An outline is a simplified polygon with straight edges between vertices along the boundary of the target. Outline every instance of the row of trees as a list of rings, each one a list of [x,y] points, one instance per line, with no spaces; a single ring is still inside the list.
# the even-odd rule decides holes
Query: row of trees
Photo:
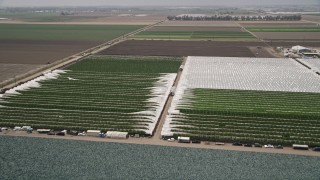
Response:
[[[191,16],[186,15],[182,16],[168,16],[167,19],[170,20],[190,21],[297,21],[301,20],[301,15],[287,15],[279,16],[281,15],[275,16],[233,16],[227,15],[223,16],[219,15],[211,16]]]

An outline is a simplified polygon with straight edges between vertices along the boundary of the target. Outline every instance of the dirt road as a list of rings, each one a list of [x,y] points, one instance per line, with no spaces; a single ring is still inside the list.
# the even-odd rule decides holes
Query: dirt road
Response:
[[[155,136],[154,138],[137,138],[131,137],[127,139],[114,139],[104,138],[85,136],[73,136],[69,135],[63,136],[51,136],[44,134],[39,134],[35,132],[31,134],[27,134],[26,132],[20,131],[14,132],[13,130],[8,132],[0,132],[0,136],[11,136],[37,138],[61,139],[70,140],[88,141],[97,142],[105,142],[133,144],[153,145],[164,146],[178,147],[191,148],[210,149],[217,150],[227,150],[236,151],[249,152],[268,153],[287,154],[294,155],[313,156],[320,157],[320,152],[317,152],[309,150],[295,150],[289,147],[284,147],[284,149],[264,148],[260,148],[237,146],[233,146],[230,144],[220,145],[216,145],[212,142],[208,144],[203,142],[199,144],[186,143],[170,142],[160,139]]]
[[[154,133],[150,141],[154,142],[163,141],[161,138],[161,131],[166,118],[168,113],[168,111],[171,105],[172,99],[173,101],[173,96],[169,95],[169,96],[165,105],[162,113],[158,122]],[[179,72],[178,72],[174,83],[173,86],[177,86],[179,82],[182,73],[183,72],[179,70]],[[185,65],[186,61],[186,59],[188,58],[184,57],[182,63],[182,65]]]

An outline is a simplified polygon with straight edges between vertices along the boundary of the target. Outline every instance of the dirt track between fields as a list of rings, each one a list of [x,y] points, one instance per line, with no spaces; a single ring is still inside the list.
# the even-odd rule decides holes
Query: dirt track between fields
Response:
[[[256,57],[255,52],[252,52],[249,47],[265,47],[266,45],[261,42],[247,42],[209,41],[171,41],[153,40],[130,40],[121,43],[108,49],[104,51],[100,52],[100,54],[107,55],[133,55],[146,56],[150,55],[157,56],[211,56],[234,57]],[[265,57],[275,57],[268,53],[264,53]]]

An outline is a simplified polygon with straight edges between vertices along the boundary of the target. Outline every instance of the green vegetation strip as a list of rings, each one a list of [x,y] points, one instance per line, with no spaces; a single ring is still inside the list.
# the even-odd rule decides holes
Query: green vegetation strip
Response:
[[[314,93],[277,92],[257,91],[227,90],[201,89],[195,89],[188,92],[190,96],[185,96],[185,102],[179,105],[180,114],[174,115],[173,123],[179,125],[185,125],[174,129],[177,134],[187,134],[194,137],[202,139],[232,141],[255,142],[285,144],[306,144],[315,146],[320,144],[320,93]]]
[[[228,32],[208,31],[202,32],[204,31],[184,32],[177,32],[157,31],[145,31],[133,36],[133,38],[142,39],[200,39],[204,40],[209,39],[207,40],[214,39],[254,39],[254,38],[250,33],[246,32]]]
[[[131,133],[144,133],[140,131],[147,128],[147,124],[151,121],[147,117],[152,115],[139,116],[131,113],[150,110],[154,109],[155,104],[146,101],[151,97],[151,89],[158,80],[162,73],[176,73],[181,62],[181,58],[161,57],[126,57],[104,56],[98,56],[89,58],[67,68],[67,73],[60,74],[59,79],[43,81],[40,88],[34,88],[25,91],[21,91],[21,95],[6,97],[0,103],[4,107],[0,107],[0,126],[17,126],[30,125],[36,128],[67,129],[81,130],[96,129],[107,131],[108,130],[128,131]]]
[[[288,27],[247,27],[246,29],[252,32],[320,32],[320,27]]]
[[[61,41],[105,41],[110,40],[143,27],[139,25],[49,25],[27,24],[0,24],[0,40],[38,40]]]

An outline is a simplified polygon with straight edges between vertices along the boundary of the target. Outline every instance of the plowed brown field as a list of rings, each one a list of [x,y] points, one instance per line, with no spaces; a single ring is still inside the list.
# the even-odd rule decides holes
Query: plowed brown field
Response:
[[[109,55],[142,55],[165,56],[213,56],[236,57],[256,57],[255,53],[250,50],[249,47],[266,46],[264,43],[258,42],[237,42],[205,41],[168,41],[134,40],[130,40],[121,43],[101,52],[100,54]],[[269,54],[265,54],[265,56],[270,57],[275,57]]]
[[[99,44],[98,42],[84,42],[62,41],[39,41],[17,40],[0,40],[0,63],[15,64],[46,64],[49,62],[51,63],[55,61],[71,55]]]

